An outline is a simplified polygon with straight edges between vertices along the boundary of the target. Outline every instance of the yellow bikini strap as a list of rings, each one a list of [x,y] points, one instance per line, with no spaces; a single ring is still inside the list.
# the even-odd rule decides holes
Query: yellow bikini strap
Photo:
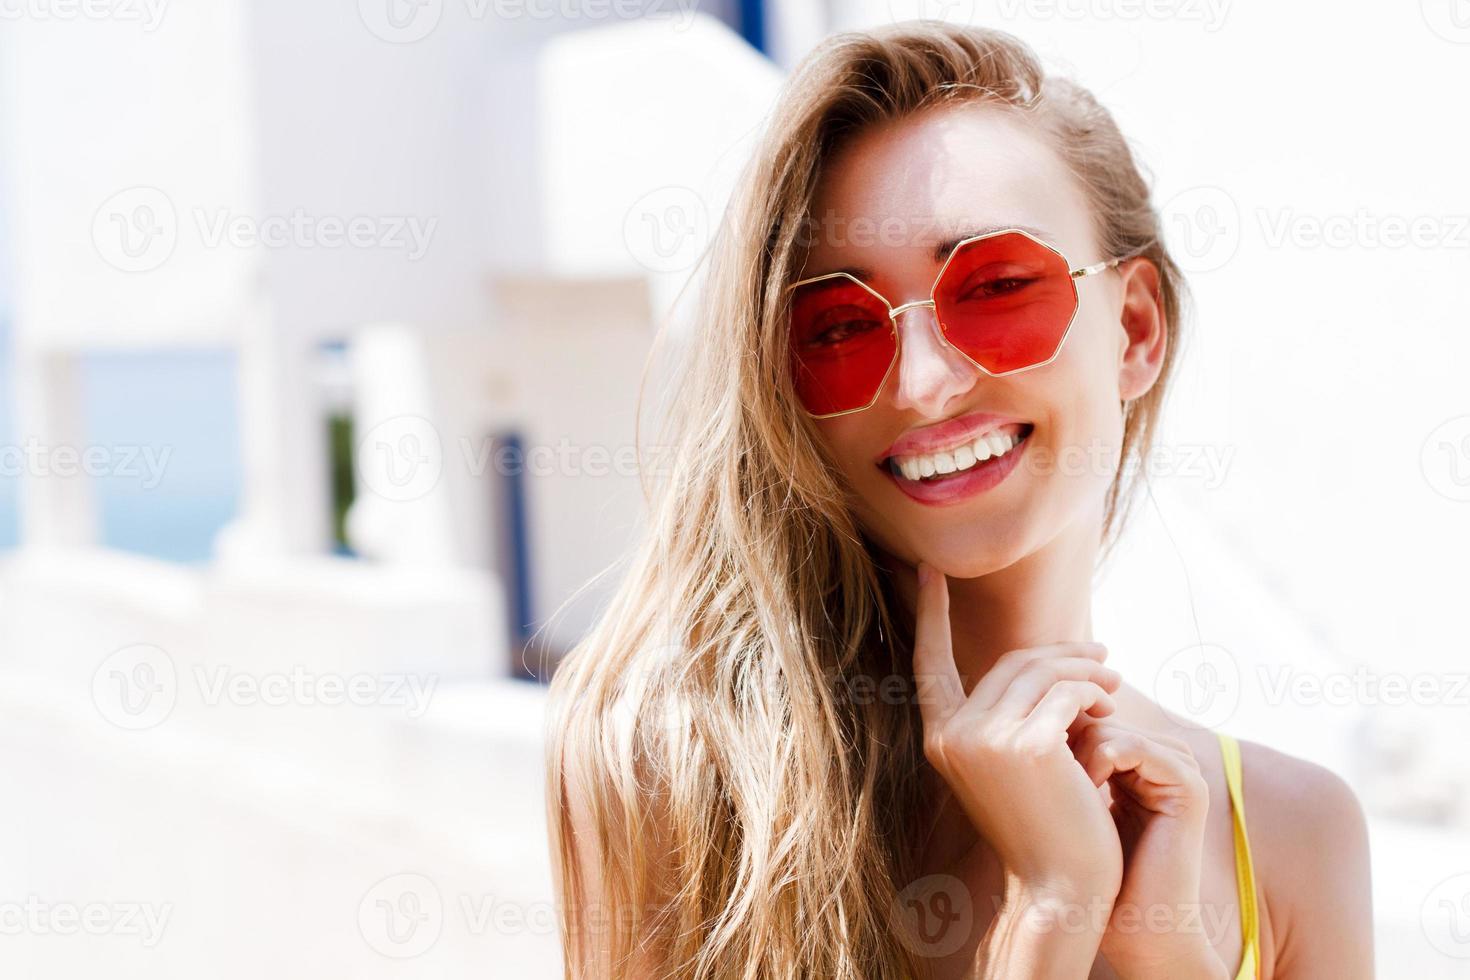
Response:
[[[1237,739],[1222,732],[1218,733],[1231,803],[1232,820],[1234,831],[1234,850],[1238,896],[1241,908],[1241,924],[1243,940],[1243,960],[1236,980],[1247,980],[1255,977],[1259,956],[1259,925],[1253,864],[1245,818],[1241,757]]]

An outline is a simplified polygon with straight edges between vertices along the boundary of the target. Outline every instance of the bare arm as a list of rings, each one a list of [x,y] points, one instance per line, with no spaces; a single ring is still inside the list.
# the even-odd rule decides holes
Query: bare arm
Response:
[[[1009,980],[1014,977],[1029,980],[1075,980],[1088,976],[1096,958],[1111,903],[1110,896],[1103,895],[1090,898],[1081,894],[1042,894],[1013,880],[1007,882],[1006,899],[982,941],[969,980]]]
[[[665,976],[663,951],[645,937],[640,937],[626,971],[618,973],[611,972],[613,917],[626,920],[628,909],[607,909],[603,907],[604,883],[594,815],[582,789],[572,781],[566,781],[566,807],[573,839],[575,856],[572,870],[580,885],[580,908],[570,907],[571,898],[560,893],[561,883],[557,882],[558,902],[571,923],[570,943],[577,949],[566,951],[568,980],[600,980],[612,976],[625,980],[655,980]],[[575,974],[572,963],[586,963],[587,970]]]
[[[1243,763],[1247,819],[1263,888],[1267,888],[1275,955],[1275,976],[1281,980],[1307,980],[1326,977],[1361,980],[1374,977],[1373,924],[1368,832],[1361,805],[1350,787],[1338,775],[1323,767],[1256,745],[1243,742]]]

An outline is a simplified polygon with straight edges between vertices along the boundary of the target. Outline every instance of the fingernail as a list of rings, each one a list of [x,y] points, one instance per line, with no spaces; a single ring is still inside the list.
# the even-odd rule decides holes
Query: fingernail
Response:
[[[917,567],[917,572],[918,582],[921,587],[927,584],[931,577],[931,571],[928,565],[921,561]]]

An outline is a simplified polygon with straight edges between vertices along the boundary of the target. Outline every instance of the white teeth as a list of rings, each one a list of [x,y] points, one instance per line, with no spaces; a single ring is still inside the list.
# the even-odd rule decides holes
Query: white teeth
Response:
[[[1019,441],[1015,435],[996,431],[953,449],[936,453],[899,457],[891,460],[907,480],[916,480],[940,474],[947,474],[964,471],[983,461],[1006,454]]]

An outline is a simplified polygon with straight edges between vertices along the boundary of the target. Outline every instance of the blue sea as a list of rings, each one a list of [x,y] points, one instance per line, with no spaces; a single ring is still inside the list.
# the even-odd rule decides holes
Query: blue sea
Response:
[[[235,357],[232,351],[191,350],[138,353],[93,353],[82,358],[81,371],[85,446],[104,449],[105,472],[91,478],[102,545],[189,564],[209,558],[214,536],[237,513],[242,474],[235,380]],[[8,453],[0,484],[0,549],[15,547],[18,539],[17,500],[19,477],[13,472],[26,436],[16,429],[14,369],[8,322],[0,319],[0,444]]]

